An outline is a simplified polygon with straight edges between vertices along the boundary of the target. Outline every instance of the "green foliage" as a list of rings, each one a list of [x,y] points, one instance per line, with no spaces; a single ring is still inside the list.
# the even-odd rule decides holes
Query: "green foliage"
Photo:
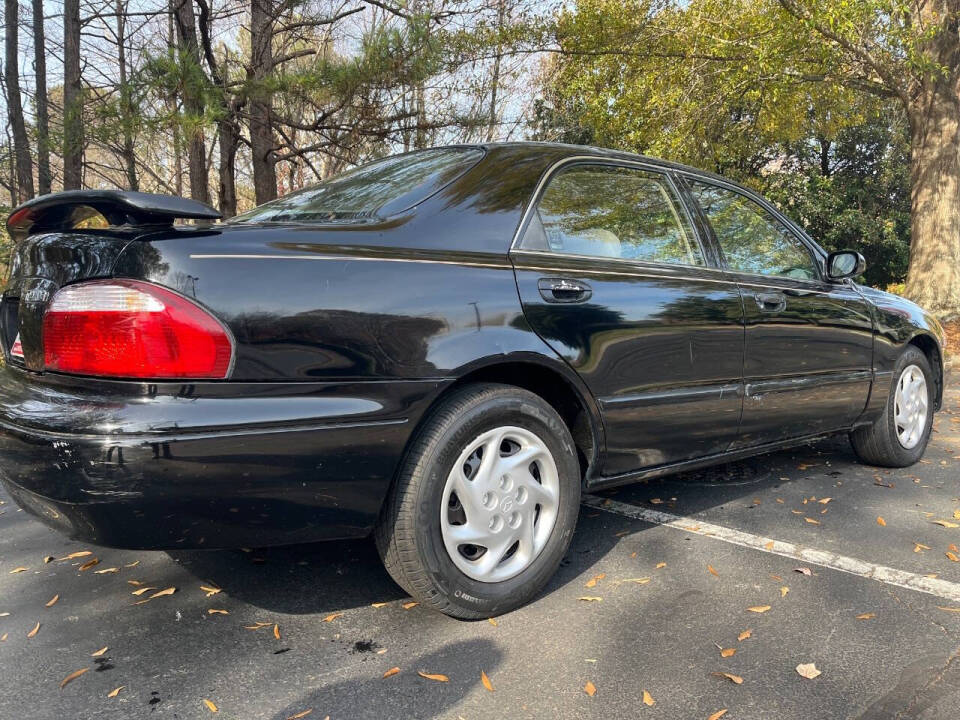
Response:
[[[794,9],[791,0],[695,0],[686,4],[660,0],[579,0],[556,18],[557,53],[546,65],[542,100],[535,106],[533,131],[537,139],[596,144],[655,155],[714,171],[767,193],[828,249],[856,248],[868,258],[867,281],[882,285],[904,279],[909,247],[909,171],[902,107],[877,85],[843,46],[856,33],[876,39],[877,62],[885,68],[936,73],[937,69],[924,62],[921,49],[926,34],[907,27],[899,3],[814,0]],[[827,43],[812,25],[824,24],[840,41]]]

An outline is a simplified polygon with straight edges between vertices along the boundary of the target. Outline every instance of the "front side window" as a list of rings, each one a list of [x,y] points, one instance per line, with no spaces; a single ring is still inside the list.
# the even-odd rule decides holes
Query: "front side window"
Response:
[[[484,155],[480,149],[451,147],[425,150],[381,159],[348,171],[324,182],[264,204],[232,219],[230,223],[321,223],[359,221],[385,217],[413,207],[463,174]]]
[[[575,165],[560,170],[551,179],[541,198],[521,243],[521,248],[569,254],[687,265],[705,265],[703,255],[668,179],[661,173],[622,167],[598,165]]]
[[[691,184],[691,192],[705,213],[724,254],[727,264],[732,270],[755,274],[779,276],[803,280],[815,280],[819,278],[814,262],[808,249],[792,232],[756,202],[739,193],[712,184],[696,181]]]

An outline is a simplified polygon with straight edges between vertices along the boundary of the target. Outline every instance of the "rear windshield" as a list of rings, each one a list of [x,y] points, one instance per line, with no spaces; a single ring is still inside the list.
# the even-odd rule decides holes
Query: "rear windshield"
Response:
[[[482,157],[484,151],[474,148],[438,148],[389,157],[355,168],[322,183],[290,194],[232,218],[231,223],[322,223],[359,221],[388,216],[413,207],[464,173]]]

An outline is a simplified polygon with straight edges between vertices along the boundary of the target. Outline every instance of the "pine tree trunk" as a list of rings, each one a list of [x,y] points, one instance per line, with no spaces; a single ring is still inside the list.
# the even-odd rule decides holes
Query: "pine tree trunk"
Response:
[[[206,161],[205,140],[201,120],[205,109],[203,97],[199,88],[188,82],[183,90],[183,104],[188,120],[187,154],[191,198],[209,204],[209,182]],[[181,64],[197,69],[201,68],[195,18],[192,0],[175,0],[174,17],[177,29],[178,49],[178,60]]]
[[[7,116],[13,133],[17,194],[19,202],[30,199],[34,194],[33,172],[29,141],[27,136],[21,98],[19,79],[18,34],[18,0],[5,0],[5,80],[7,95]]]
[[[83,147],[83,104],[81,80],[80,49],[80,19],[79,0],[64,0],[64,78],[63,159],[63,190],[80,189],[82,184]]]
[[[49,116],[46,79],[46,41],[43,8],[43,0],[32,0],[32,14],[34,42],[35,97],[37,128],[37,169],[38,191],[41,195],[51,192],[50,148],[49,133]]]
[[[251,70],[250,77],[252,90],[249,100],[249,128],[256,204],[261,204],[277,197],[276,162],[276,150],[272,124],[272,94],[266,84],[273,69],[272,41],[274,28],[273,7],[272,0],[251,0]]]
[[[126,54],[126,3],[122,0],[117,0],[116,4],[117,20],[117,39],[120,107],[123,143],[122,150],[122,158],[124,162],[128,188],[134,191],[139,190],[133,132],[133,117],[134,111],[128,77]]]
[[[229,116],[220,121],[219,156],[219,186],[220,210],[225,219],[237,215],[237,201],[235,175],[236,156],[240,141],[240,130],[236,122],[236,113],[235,104],[231,103],[228,105],[230,112]]]

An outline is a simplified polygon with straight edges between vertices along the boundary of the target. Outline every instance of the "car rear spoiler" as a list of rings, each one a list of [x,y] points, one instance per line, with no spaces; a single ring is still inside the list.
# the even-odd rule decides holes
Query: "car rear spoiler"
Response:
[[[169,196],[121,190],[80,190],[47,194],[28,201],[13,210],[6,223],[7,231],[13,239],[19,240],[36,233],[75,229],[82,221],[100,213],[110,226],[151,227],[170,227],[175,219],[218,220],[223,215],[208,205],[192,200]]]

